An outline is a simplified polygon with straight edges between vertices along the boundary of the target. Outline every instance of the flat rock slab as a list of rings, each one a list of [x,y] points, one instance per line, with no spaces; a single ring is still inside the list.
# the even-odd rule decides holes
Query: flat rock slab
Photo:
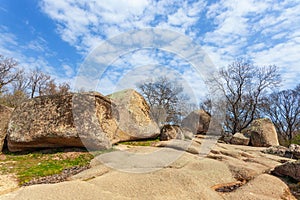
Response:
[[[289,189],[286,184],[279,179],[279,178],[266,174],[261,174],[245,185],[230,193],[224,193],[224,198],[227,200],[239,199],[240,200],[273,200],[284,199],[295,200],[297,199],[292,196],[291,195]]]
[[[281,159],[288,159],[272,155],[264,154],[260,152],[263,148],[251,147],[236,145],[218,144],[213,149],[208,158],[202,158],[198,155],[193,154],[171,148],[153,147],[134,147],[120,151],[112,152],[101,155],[95,158],[92,163],[92,168],[70,178],[70,181],[51,185],[47,184],[26,187],[6,195],[0,196],[0,199],[28,199],[32,200],[43,199],[80,199],[168,199],[202,199],[207,200],[214,199],[271,199],[294,199],[289,190],[286,184],[276,177],[264,173],[280,164]],[[241,186],[233,192],[228,193],[216,192],[215,185],[227,185],[237,181],[237,176],[241,174],[250,177],[247,183]],[[166,166],[164,162],[170,161],[171,155],[180,155]]]

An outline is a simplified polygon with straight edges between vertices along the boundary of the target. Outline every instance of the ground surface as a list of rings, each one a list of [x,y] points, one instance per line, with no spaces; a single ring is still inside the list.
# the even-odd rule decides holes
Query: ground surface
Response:
[[[0,197],[0,199],[57,199],[168,199],[252,199],[266,200],[279,199],[296,199],[291,193],[285,182],[278,178],[269,174],[269,171],[276,166],[291,159],[261,153],[262,148],[223,144],[218,143],[207,157],[201,158],[197,155],[170,148],[166,148],[145,146],[119,145],[116,147],[120,151],[114,151],[101,154],[91,161],[91,168],[69,177],[64,182],[53,184],[42,184],[23,187],[19,187],[16,181],[16,177],[12,175],[2,175],[1,178],[7,182],[4,186],[0,186],[2,193],[8,193]],[[165,165],[165,161],[169,159],[169,164]],[[66,155],[73,155],[67,151]],[[176,159],[172,161],[174,154]],[[58,154],[62,156],[65,154]]]

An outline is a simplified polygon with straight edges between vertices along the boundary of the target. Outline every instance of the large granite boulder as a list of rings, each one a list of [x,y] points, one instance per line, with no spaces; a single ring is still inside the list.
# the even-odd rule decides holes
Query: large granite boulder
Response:
[[[235,133],[232,137],[230,141],[231,144],[238,145],[243,145],[247,146],[249,144],[250,140],[250,138],[245,136],[244,134],[240,133]]]
[[[188,129],[195,134],[206,134],[209,128],[211,118],[209,114],[203,110],[198,110],[191,112],[189,115],[182,120],[182,127]]]
[[[275,167],[272,173],[279,176],[288,176],[298,181],[300,181],[300,160],[292,162],[287,162],[281,165]]]
[[[133,90],[126,90],[111,95],[107,97],[95,92],[75,94],[44,96],[34,98],[23,103],[15,110],[11,118],[8,130],[8,146],[10,151],[21,151],[34,148],[63,147],[71,146],[74,147],[85,147],[90,150],[99,149],[106,149],[112,147],[110,145],[123,141],[152,138],[157,137],[160,131],[157,125],[152,119],[150,115],[150,108],[142,96]]]
[[[75,147],[86,147],[89,149],[106,149],[111,147],[113,141],[118,140],[117,137],[123,137],[124,133],[118,129],[118,120],[117,115],[113,113],[115,105],[106,97],[98,93],[83,93],[81,94],[76,94],[56,95],[36,97],[25,102],[15,109],[11,117],[8,129],[8,147],[10,151],[21,151],[36,148],[66,147],[70,146]]]
[[[146,101],[141,94],[132,89],[129,89],[114,93],[108,96],[116,106],[119,117],[119,129],[127,133],[123,138],[119,138],[119,141],[125,141],[141,139],[156,138],[160,134],[160,130],[157,124],[151,116],[150,113],[150,108]]]
[[[250,137],[250,142],[252,146],[261,147],[277,146],[279,145],[277,133],[274,125],[271,121],[270,119],[264,118],[262,119],[258,119],[253,121],[248,128],[243,131],[243,134],[251,136]]]
[[[0,105],[0,153],[2,150],[3,146],[7,131],[8,123],[10,119],[11,113],[13,112],[13,108],[10,108],[6,106],[2,105]]]

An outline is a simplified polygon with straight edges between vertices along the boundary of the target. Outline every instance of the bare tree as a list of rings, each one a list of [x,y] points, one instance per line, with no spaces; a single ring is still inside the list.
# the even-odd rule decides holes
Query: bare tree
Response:
[[[11,83],[17,79],[20,74],[20,72],[17,68],[18,63],[12,58],[5,58],[4,56],[0,55],[0,94],[3,93],[3,87]]]
[[[71,87],[70,87],[69,83],[65,82],[64,82],[60,84],[59,83],[58,89],[58,93],[61,94],[67,94],[70,90]]]
[[[65,82],[60,84],[57,87],[57,84],[56,84],[54,79],[51,79],[50,81],[46,83],[44,94],[45,95],[50,95],[61,94],[65,94],[69,92],[70,88],[69,84]]]
[[[16,79],[16,80],[12,82],[12,90],[13,90],[12,92],[14,93],[18,91],[22,91],[25,94],[27,94],[27,91],[30,86],[30,77],[29,79],[28,74],[25,73],[24,69],[23,69],[19,71],[21,72],[20,73],[19,75]]]
[[[30,72],[29,80],[30,78],[30,97],[32,98],[37,94],[40,96],[45,94],[46,87],[49,82],[51,79],[51,77],[42,72],[39,68],[37,68],[33,70]]]
[[[258,108],[260,106],[262,95],[270,89],[277,86],[280,82],[280,76],[278,72],[276,66],[261,67],[257,67],[247,61],[241,59],[234,62],[225,68],[220,69],[217,74],[216,74],[209,79],[208,83],[215,87],[223,93],[227,107],[225,124],[225,131],[228,131],[232,133],[240,132],[248,126],[259,115]]]
[[[269,117],[273,122],[277,130],[278,134],[284,139],[289,142],[291,141],[296,131],[300,130],[300,94],[296,87],[294,90],[284,90],[279,92],[275,92],[270,95],[264,99],[264,106],[262,107],[263,113]]]
[[[206,98],[201,101],[203,102],[200,102],[200,109],[201,109],[205,111],[211,115],[212,113],[211,114],[212,108],[212,102],[210,98]]]
[[[174,81],[172,81],[165,77],[160,77],[156,80],[150,79],[143,83],[138,85],[139,90],[144,97],[148,103],[151,109],[153,117],[160,126],[166,123],[172,123],[176,124],[180,123],[182,113],[183,103],[188,101],[189,99],[183,92],[183,87],[179,84]]]

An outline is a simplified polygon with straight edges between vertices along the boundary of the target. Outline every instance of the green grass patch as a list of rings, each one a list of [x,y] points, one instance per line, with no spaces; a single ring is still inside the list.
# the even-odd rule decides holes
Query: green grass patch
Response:
[[[159,138],[155,138],[157,139],[152,139],[142,140],[132,141],[120,142],[119,144],[127,145],[136,146],[152,146],[156,143],[160,141]]]
[[[35,178],[37,178],[61,173],[63,169],[69,168],[75,166],[85,166],[89,164],[91,160],[95,157],[88,152],[57,152],[49,153],[34,152],[26,154],[15,154],[11,153],[3,154],[5,158],[2,160],[0,160],[0,173],[5,174],[15,174],[19,180],[19,184],[21,185]]]

